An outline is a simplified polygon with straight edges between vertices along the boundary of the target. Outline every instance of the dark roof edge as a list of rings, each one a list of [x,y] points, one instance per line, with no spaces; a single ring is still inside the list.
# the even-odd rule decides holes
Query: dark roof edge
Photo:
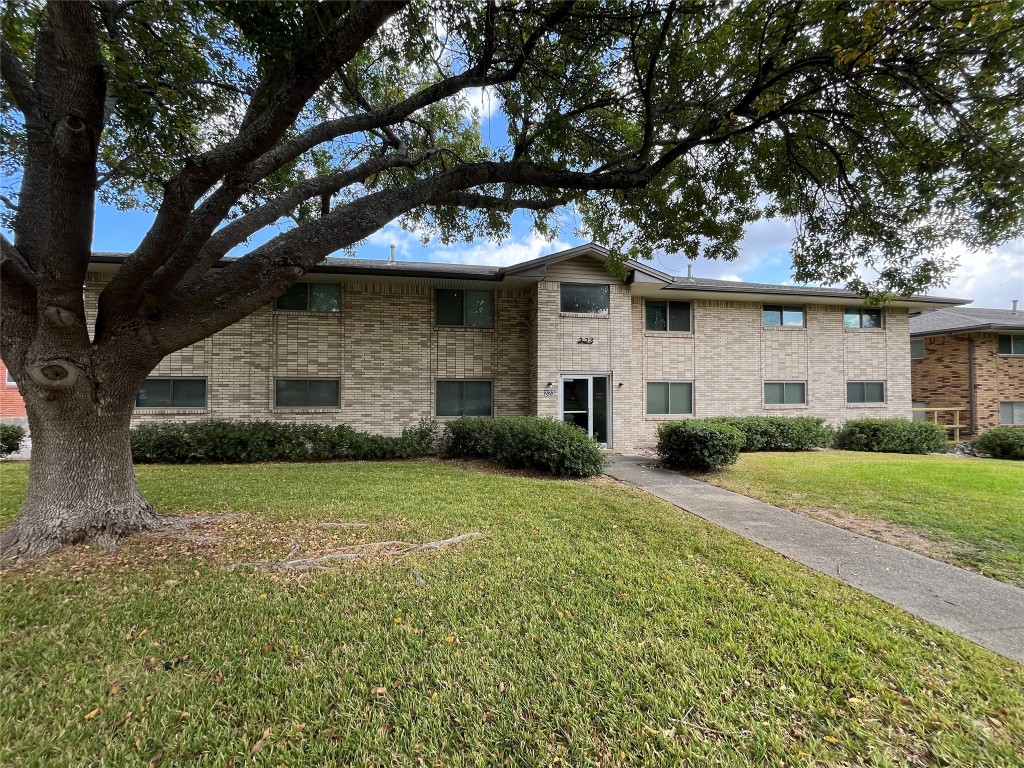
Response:
[[[848,299],[864,301],[862,297],[851,291],[845,291],[841,289],[817,289],[811,286],[791,288],[786,286],[758,287],[748,287],[739,282],[732,286],[725,286],[676,282],[671,286],[671,290],[700,292],[705,291],[709,292],[800,296],[811,297]],[[908,297],[898,297],[893,301],[935,304],[963,305],[970,303],[974,300],[923,295],[915,295]]]
[[[911,331],[909,335],[912,337],[919,337],[966,333],[988,331],[1024,332],[1024,325],[1016,326],[1007,326],[995,323],[981,325],[919,331]]]

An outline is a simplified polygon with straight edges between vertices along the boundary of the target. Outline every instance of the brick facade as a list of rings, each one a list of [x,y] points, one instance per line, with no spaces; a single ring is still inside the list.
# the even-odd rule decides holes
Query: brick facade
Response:
[[[339,424],[382,434],[395,434],[436,412],[436,381],[443,379],[487,379],[493,382],[493,413],[498,416],[528,414],[560,417],[561,377],[572,373],[609,377],[610,446],[623,451],[653,444],[658,423],[672,417],[645,415],[647,381],[693,381],[694,416],[772,414],[821,416],[835,424],[861,415],[910,417],[910,372],[907,309],[887,308],[883,330],[846,330],[841,304],[805,304],[806,326],[798,328],[763,327],[761,296],[743,302],[692,298],[692,333],[645,331],[644,300],[630,284],[608,274],[599,260],[581,258],[560,265],[521,290],[495,290],[493,329],[436,327],[434,321],[434,287],[428,281],[350,276],[343,277],[340,313],[291,312],[265,308],[208,339],[168,356],[153,372],[152,377],[201,377],[207,379],[207,408],[136,409],[135,422],[208,418],[293,420]],[[340,382],[339,408],[277,408],[274,403],[275,378],[328,378]],[[609,285],[610,309],[607,317],[560,312],[561,281]],[[772,406],[763,404],[764,381],[805,381],[808,402],[801,406]],[[846,403],[846,381],[885,381],[886,403],[853,406]],[[87,304],[92,307],[109,274],[90,272],[87,283]]]
[[[6,365],[0,360],[0,421],[25,426],[27,422],[25,404],[16,384],[8,381],[8,375]]]
[[[930,408],[970,408],[970,363],[973,346],[975,408],[977,434],[1000,425],[1000,402],[1024,401],[1024,356],[999,355],[997,343],[998,334],[993,332],[939,334],[924,338],[924,357],[911,362],[912,380],[912,399]],[[940,416],[940,423],[950,423],[951,415]],[[969,412],[964,412],[961,420],[969,424]]]

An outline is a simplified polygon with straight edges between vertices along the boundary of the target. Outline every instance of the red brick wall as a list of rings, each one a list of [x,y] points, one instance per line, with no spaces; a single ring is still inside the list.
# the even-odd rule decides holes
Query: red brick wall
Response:
[[[968,339],[974,339],[976,414],[979,433],[999,425],[1000,401],[1024,401],[1024,357],[999,355],[997,351],[997,333],[975,333],[969,334],[935,336],[925,338],[925,359],[912,361],[912,398],[928,407],[969,407],[969,388]],[[969,423],[969,415],[965,412],[960,419]],[[950,423],[949,416],[939,422]]]
[[[7,368],[0,360],[0,418],[21,419],[26,417],[25,405],[16,385],[7,383]]]

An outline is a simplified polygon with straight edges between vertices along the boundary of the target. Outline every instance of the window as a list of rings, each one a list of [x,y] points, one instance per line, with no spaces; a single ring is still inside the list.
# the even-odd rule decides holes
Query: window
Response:
[[[645,304],[646,330],[660,332],[691,332],[691,302],[669,301],[653,301],[647,300]]]
[[[277,379],[275,383],[275,407],[296,408],[335,408],[340,406],[340,400],[339,381],[331,379]]]
[[[762,318],[762,322],[764,326],[775,326],[802,327],[805,323],[805,309],[801,306],[767,305],[763,305]]]
[[[9,369],[6,369],[6,375],[5,382],[7,386],[15,386],[16,382],[11,373]]]
[[[693,414],[693,382],[647,382],[646,414],[652,415],[679,414]]]
[[[912,360],[917,360],[925,358],[925,343],[924,339],[911,339],[911,351],[910,355]]]
[[[882,322],[882,310],[878,308],[864,308],[846,308],[844,311],[844,326],[849,329],[879,329],[883,327]]]
[[[586,314],[605,315],[609,314],[610,298],[609,285],[591,285],[562,283],[560,287],[561,295],[561,312]]]
[[[872,403],[885,403],[885,383],[881,381],[866,381],[864,382],[847,382],[847,403],[851,404]]]
[[[1024,334],[998,334],[998,353],[1002,355],[1024,355]]]
[[[340,312],[341,304],[341,285],[336,283],[294,283],[285,293],[278,297],[275,305],[277,310],[296,311],[323,312],[335,313]]]
[[[167,378],[147,378],[139,389],[136,400],[136,407],[145,408],[205,408],[207,396],[207,383],[205,379]]]
[[[445,381],[439,380],[436,383],[436,415],[440,417],[445,416],[492,416],[492,382],[488,380],[479,381],[449,380]]]
[[[802,382],[764,382],[764,405],[801,405],[806,404],[806,384]]]
[[[912,401],[912,417],[914,421],[922,421],[926,420],[927,413],[922,410],[917,410],[926,408],[926,401]]]
[[[1005,425],[1011,425],[1024,424],[1024,402],[1019,401],[1017,402],[1000,402],[1000,424]]]
[[[435,294],[436,314],[436,326],[461,326],[487,328],[493,327],[493,292],[469,290],[437,290]]]

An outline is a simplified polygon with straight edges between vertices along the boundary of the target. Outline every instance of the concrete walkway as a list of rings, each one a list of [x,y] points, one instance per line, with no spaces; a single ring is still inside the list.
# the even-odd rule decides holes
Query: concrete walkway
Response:
[[[631,486],[637,487],[711,522],[949,630],[1003,656],[1024,663],[1024,590],[935,560],[678,474],[651,466],[651,458],[611,455],[606,474]]]

